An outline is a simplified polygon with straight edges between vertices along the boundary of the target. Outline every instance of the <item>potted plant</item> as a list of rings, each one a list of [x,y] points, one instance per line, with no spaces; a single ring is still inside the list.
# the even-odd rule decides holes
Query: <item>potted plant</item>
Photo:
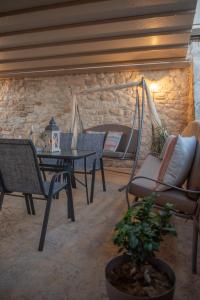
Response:
[[[119,246],[119,252],[123,252],[123,255],[116,257],[109,262],[106,267],[106,283],[108,295],[111,300],[142,300],[147,299],[156,300],[160,299],[164,300],[173,299],[173,297],[175,286],[175,275],[172,269],[162,260],[155,258],[155,252],[159,250],[163,237],[168,234],[177,235],[174,227],[171,223],[171,214],[172,204],[166,204],[162,211],[154,210],[155,196],[153,193],[151,196],[144,198],[144,201],[139,205],[129,209],[121,221],[116,226],[113,240],[115,245]]]

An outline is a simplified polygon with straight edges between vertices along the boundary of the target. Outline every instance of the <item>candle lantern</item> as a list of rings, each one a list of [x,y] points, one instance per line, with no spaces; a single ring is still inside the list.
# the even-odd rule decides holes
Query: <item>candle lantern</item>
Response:
[[[49,152],[59,152],[60,150],[60,132],[59,128],[56,123],[53,117],[52,117],[48,125],[46,126],[44,134],[45,134],[45,150]]]

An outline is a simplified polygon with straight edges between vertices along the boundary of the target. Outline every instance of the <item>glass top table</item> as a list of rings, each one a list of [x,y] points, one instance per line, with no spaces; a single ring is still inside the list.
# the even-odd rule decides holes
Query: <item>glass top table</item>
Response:
[[[46,171],[48,171],[48,166],[51,166],[53,171],[59,170],[61,169],[64,171],[69,171],[71,175],[71,179],[72,187],[76,189],[76,181],[80,183],[81,185],[85,186],[86,190],[87,204],[93,202],[94,189],[94,185],[93,183],[91,184],[90,201],[89,198],[88,190],[87,175],[87,157],[92,156],[93,156],[97,153],[95,151],[83,150],[76,150],[70,149],[66,150],[62,150],[58,152],[46,152],[42,150],[36,149],[37,157],[38,157],[40,161],[40,168],[44,170],[46,166],[47,167]],[[74,172],[73,164],[74,160],[78,160],[79,159],[83,159],[84,161],[84,183],[75,177]],[[42,163],[42,158],[55,159],[59,161],[63,161],[64,162],[60,164],[60,163],[52,165]],[[93,168],[93,174],[95,171],[96,158],[95,161]],[[94,178],[92,181],[93,182]]]
[[[96,154],[97,153],[93,151],[83,150],[76,150],[70,149],[68,150],[62,150],[58,152],[46,152],[41,150],[37,150],[37,156],[40,158],[51,158],[58,159],[71,160],[80,159],[82,158],[91,156]]]

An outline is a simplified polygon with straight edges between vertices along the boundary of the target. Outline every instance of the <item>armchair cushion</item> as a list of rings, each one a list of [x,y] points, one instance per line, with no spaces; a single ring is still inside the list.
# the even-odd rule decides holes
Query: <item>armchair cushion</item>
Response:
[[[158,177],[158,180],[166,183],[167,184],[173,185],[178,187],[182,185],[189,176],[189,172],[191,168],[194,157],[196,146],[196,139],[194,136],[190,137],[183,137],[179,135],[178,137],[173,139],[171,143],[168,147],[164,156]],[[170,188],[159,184],[156,188],[157,191],[164,191]]]
[[[145,160],[143,164],[139,170],[136,174],[136,178],[137,176],[141,176],[148,177],[153,179],[157,179],[162,161],[158,158],[153,156],[154,155],[148,155]],[[155,182],[145,179],[138,179],[134,180],[134,187],[136,187],[136,190],[139,186],[139,194],[142,187],[145,191],[146,189],[148,194],[150,189],[152,193],[154,190],[155,192],[156,186],[157,185]],[[131,192],[132,188],[132,186],[130,190]]]
[[[174,204],[174,209],[180,212],[183,212],[187,214],[193,214],[196,207],[196,201],[192,201],[185,192],[177,191],[174,189],[169,189],[171,190],[157,192],[157,205],[163,205],[167,202]],[[139,178],[132,181],[129,187],[129,193],[139,197],[144,197],[149,195],[156,190],[157,183],[154,182],[147,179]],[[136,174],[136,176],[142,176],[157,180],[160,168],[162,161],[158,158],[151,155],[148,155],[145,160],[142,166]]]
[[[176,189],[172,189],[165,191],[161,192],[157,192],[156,204],[162,206],[166,203],[168,202],[173,204],[176,211],[191,215],[193,214],[196,207],[196,201],[191,201],[193,200],[189,199],[186,193],[179,191],[174,190]],[[129,191],[132,194],[139,197],[144,197],[149,195],[153,192],[156,192],[151,187],[151,185],[156,184],[152,182],[146,183],[149,181],[147,180],[141,179],[137,179],[131,183]]]

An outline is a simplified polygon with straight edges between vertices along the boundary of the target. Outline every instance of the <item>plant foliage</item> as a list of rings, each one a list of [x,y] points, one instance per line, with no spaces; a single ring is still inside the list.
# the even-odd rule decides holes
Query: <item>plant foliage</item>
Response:
[[[161,153],[166,140],[169,135],[165,127],[163,127],[157,126],[157,127],[152,129],[152,140],[151,151],[154,155],[158,157]]]
[[[163,236],[169,234],[176,235],[176,231],[173,225],[170,223],[171,219],[171,215],[172,204],[167,203],[162,211],[155,210],[153,207],[155,203],[155,194],[153,194],[145,198],[143,204],[137,206],[129,209],[121,221],[115,226],[114,244],[119,247],[119,252],[130,255],[135,265],[140,266],[155,256],[155,252],[159,250],[160,244],[163,240]]]

